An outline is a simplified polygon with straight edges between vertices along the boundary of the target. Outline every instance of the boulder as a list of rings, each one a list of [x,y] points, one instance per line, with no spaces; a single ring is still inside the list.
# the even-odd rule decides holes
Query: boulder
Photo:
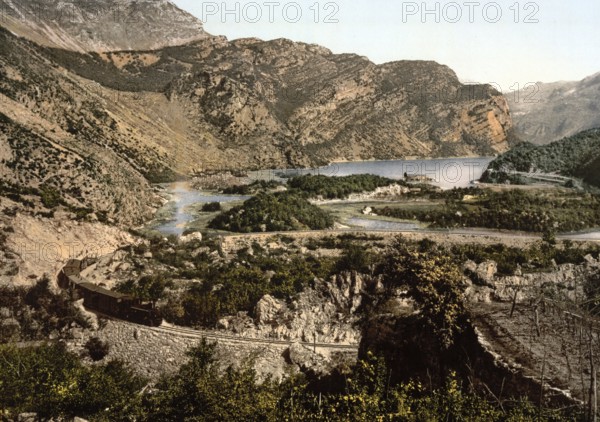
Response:
[[[183,236],[181,236],[180,241],[183,243],[188,243],[194,241],[202,241],[203,237],[201,232],[196,232]]]
[[[498,270],[496,262],[492,261],[485,261],[477,266],[476,272],[480,279],[487,284],[492,284],[496,275]]]
[[[256,323],[260,325],[268,323],[274,321],[277,315],[284,306],[285,306],[283,302],[269,295],[264,295],[256,305],[255,309]]]
[[[291,363],[297,366],[304,372],[311,372],[318,376],[321,376],[329,374],[331,369],[331,364],[330,360],[299,343],[294,343],[286,350],[290,363]]]

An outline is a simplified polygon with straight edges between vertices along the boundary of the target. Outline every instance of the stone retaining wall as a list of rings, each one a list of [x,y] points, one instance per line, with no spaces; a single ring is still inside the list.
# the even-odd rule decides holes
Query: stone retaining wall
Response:
[[[150,379],[156,379],[162,374],[174,373],[187,359],[186,352],[189,348],[198,344],[201,340],[201,336],[195,337],[184,333],[168,332],[163,329],[138,325],[122,321],[112,320],[104,320],[98,330],[79,331],[74,334],[75,338],[69,345],[73,351],[84,353],[84,346],[88,339],[96,336],[110,345],[109,354],[105,359],[117,359],[125,361],[139,374]],[[217,339],[217,358],[222,368],[232,365],[237,367],[247,364],[253,366],[261,378],[268,374],[280,379],[290,373],[298,372],[299,368],[298,362],[291,364],[289,360],[289,352],[290,346],[285,344],[276,344],[254,343],[229,339]],[[344,353],[350,359],[356,359],[356,353]],[[317,350],[317,356],[323,353]],[[209,342],[216,341],[209,338]],[[294,345],[298,347],[306,347],[299,345]],[[312,353],[311,349],[306,350]]]

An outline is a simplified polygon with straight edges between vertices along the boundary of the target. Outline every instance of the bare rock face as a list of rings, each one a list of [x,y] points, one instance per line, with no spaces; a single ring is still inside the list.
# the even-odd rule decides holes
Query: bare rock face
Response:
[[[304,372],[309,372],[318,376],[323,376],[331,373],[334,366],[332,362],[329,358],[314,352],[314,351],[298,343],[294,343],[289,348],[287,352],[290,363],[297,366]]]
[[[181,104],[191,115],[195,115],[207,130],[224,144],[243,148],[254,146],[240,166],[250,166],[263,160],[279,160],[268,165],[306,165],[329,161],[398,158],[408,156],[461,156],[493,154],[507,150],[512,124],[505,98],[489,86],[463,86],[452,70],[435,62],[401,61],[378,66],[362,57],[351,55],[335,55],[322,48],[286,40],[262,41],[252,39],[218,43],[214,41],[199,43],[188,50],[203,58],[192,71],[175,77],[167,90],[168,99]]]
[[[190,14],[183,11],[167,0],[90,0],[0,0],[0,24],[15,33],[43,45],[77,51],[147,50],[182,44],[207,37],[201,22]]]
[[[362,275],[354,273],[345,273],[326,281],[316,279],[314,287],[301,292],[293,302],[288,304],[269,295],[265,295],[257,304],[254,311],[254,320],[245,314],[227,317],[219,320],[219,327],[247,337],[272,338],[304,342],[358,344],[361,336],[356,312],[362,303],[363,295],[367,292],[377,288],[377,280],[367,279]]]
[[[471,273],[478,280],[473,280],[481,284],[492,285],[493,282],[498,270],[496,262],[490,261],[485,261],[479,264],[472,261],[467,261],[464,265],[465,270]]]
[[[508,150],[512,124],[505,97],[488,85],[466,86],[461,84],[454,72],[446,66],[424,61],[400,61],[379,66],[357,55],[336,55],[321,47],[284,40],[263,41],[254,39],[228,41],[221,37],[209,37],[186,45],[151,51],[108,52],[84,55],[48,49],[42,54],[73,73],[98,83],[97,90],[109,89],[107,108],[115,108],[116,118],[123,117],[122,104],[135,111],[140,124],[133,133],[141,132],[143,137],[160,139],[169,155],[163,162],[176,163],[179,171],[187,173],[211,170],[232,170],[316,165],[334,161],[423,157],[493,155]],[[118,120],[115,129],[119,132],[127,126]]]
[[[565,264],[557,266],[553,271],[520,274],[520,272],[511,276],[500,276],[496,274],[496,264],[490,261],[474,267],[472,262],[465,265],[467,269],[476,269],[471,273],[485,280],[485,285],[471,285],[467,288],[466,297],[473,302],[512,302],[516,294],[517,302],[523,302],[538,298],[542,287],[548,292],[552,291],[558,295],[570,298],[574,300],[585,296],[584,284],[590,275],[597,274],[600,269],[600,262],[592,256],[588,256],[583,264],[578,265],[572,264]]]
[[[274,321],[276,317],[279,312],[286,304],[281,301],[276,299],[269,295],[265,295],[257,304],[255,308],[255,320],[258,325],[265,325],[269,323]]]
[[[188,235],[182,236],[180,239],[180,241],[184,243],[188,243],[194,241],[201,241],[202,239],[202,233],[198,232],[195,232]]]

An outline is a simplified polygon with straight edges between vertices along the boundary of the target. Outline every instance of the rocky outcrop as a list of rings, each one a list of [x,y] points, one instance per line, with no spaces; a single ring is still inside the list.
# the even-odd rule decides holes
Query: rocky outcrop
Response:
[[[297,367],[303,372],[319,377],[330,375],[337,364],[329,357],[316,352],[298,343],[293,343],[286,352],[289,362]]]
[[[0,253],[0,284],[15,285],[31,285],[45,273],[53,280],[55,275],[64,265],[69,258],[96,257],[106,254],[120,247],[134,243],[134,238],[128,233],[117,228],[97,223],[72,221],[68,219],[53,219],[29,216],[20,213],[10,218],[0,215],[0,229],[10,227]],[[0,205],[6,204],[0,199]]]
[[[183,243],[189,243],[195,241],[202,241],[202,233],[200,232],[195,232],[180,237],[180,241]]]
[[[256,305],[253,318],[244,313],[219,320],[219,327],[245,337],[281,339],[294,341],[351,344],[358,344],[361,337],[357,311],[362,303],[364,294],[377,288],[377,281],[356,273],[344,273],[326,281],[316,279],[313,287],[301,292],[290,304],[266,294]]]
[[[554,270],[549,272],[522,273],[520,269],[513,276],[497,276],[497,265],[491,261],[485,262],[478,265],[472,262],[465,263],[465,267],[472,283],[466,290],[466,296],[473,302],[512,302],[515,297],[518,303],[539,298],[542,289],[548,294],[554,293],[562,297],[573,299],[584,297],[584,284],[590,275],[597,274],[600,270],[600,261],[589,255],[584,263],[579,265],[567,264],[556,266]]]

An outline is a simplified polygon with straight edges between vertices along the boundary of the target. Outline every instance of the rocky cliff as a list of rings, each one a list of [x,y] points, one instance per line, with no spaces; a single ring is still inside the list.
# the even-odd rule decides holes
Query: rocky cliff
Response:
[[[116,52],[84,55],[53,49],[44,51],[47,57],[70,71],[120,93],[133,92],[145,103],[141,113],[163,116],[171,132],[183,140],[182,150],[191,145],[201,146],[204,154],[196,157],[195,169],[280,167],[322,164],[331,161],[402,158],[408,156],[425,157],[487,155],[505,151],[511,138],[512,123],[505,98],[489,86],[463,86],[451,69],[433,62],[405,61],[376,65],[365,58],[350,54],[336,55],[322,47],[283,40],[264,41],[247,39],[229,42],[221,37],[213,37],[186,45],[149,52]]]
[[[301,342],[313,342],[352,344],[359,344],[361,335],[358,324],[360,316],[358,310],[362,304],[364,294],[376,291],[378,285],[377,280],[353,272],[340,274],[327,281],[316,279],[312,287],[299,294],[290,305],[267,294],[258,302],[254,311],[255,318],[244,315],[226,317],[219,321],[218,327],[246,337],[279,339]]]
[[[41,145],[46,141],[70,150],[58,161],[67,163],[70,174],[76,175],[69,185],[76,189],[85,183],[81,178],[98,178],[76,162],[85,162],[88,167],[103,165],[105,169],[93,168],[114,186],[125,184],[140,192],[148,190],[143,177],[153,182],[170,178],[174,172],[186,174],[201,170],[305,166],[340,160],[384,159],[412,157],[487,155],[507,150],[512,124],[505,98],[489,86],[463,86],[450,68],[431,62],[405,61],[376,65],[365,58],[350,54],[336,55],[322,47],[283,40],[263,41],[252,39],[231,41],[202,33],[201,24],[166,1],[59,2],[55,5],[33,1],[18,3],[4,0],[3,25],[14,33],[3,30],[0,60],[0,111],[3,115],[3,133]],[[34,15],[35,10],[50,6],[71,11],[67,21]],[[130,23],[108,23],[115,9],[124,8],[140,18]],[[92,208],[120,208],[126,215],[132,208],[115,206],[114,201],[98,204],[82,192],[83,202]],[[63,48],[49,48],[15,37],[14,32],[40,43]],[[61,169],[46,168],[46,174],[63,179]],[[147,203],[144,197],[120,195],[121,201],[138,200]],[[5,161],[16,145],[4,147]],[[39,146],[35,154],[52,155]],[[172,46],[191,39],[196,40],[184,45]],[[22,163],[15,166],[31,168],[31,164]],[[39,30],[49,42],[42,41]]]

